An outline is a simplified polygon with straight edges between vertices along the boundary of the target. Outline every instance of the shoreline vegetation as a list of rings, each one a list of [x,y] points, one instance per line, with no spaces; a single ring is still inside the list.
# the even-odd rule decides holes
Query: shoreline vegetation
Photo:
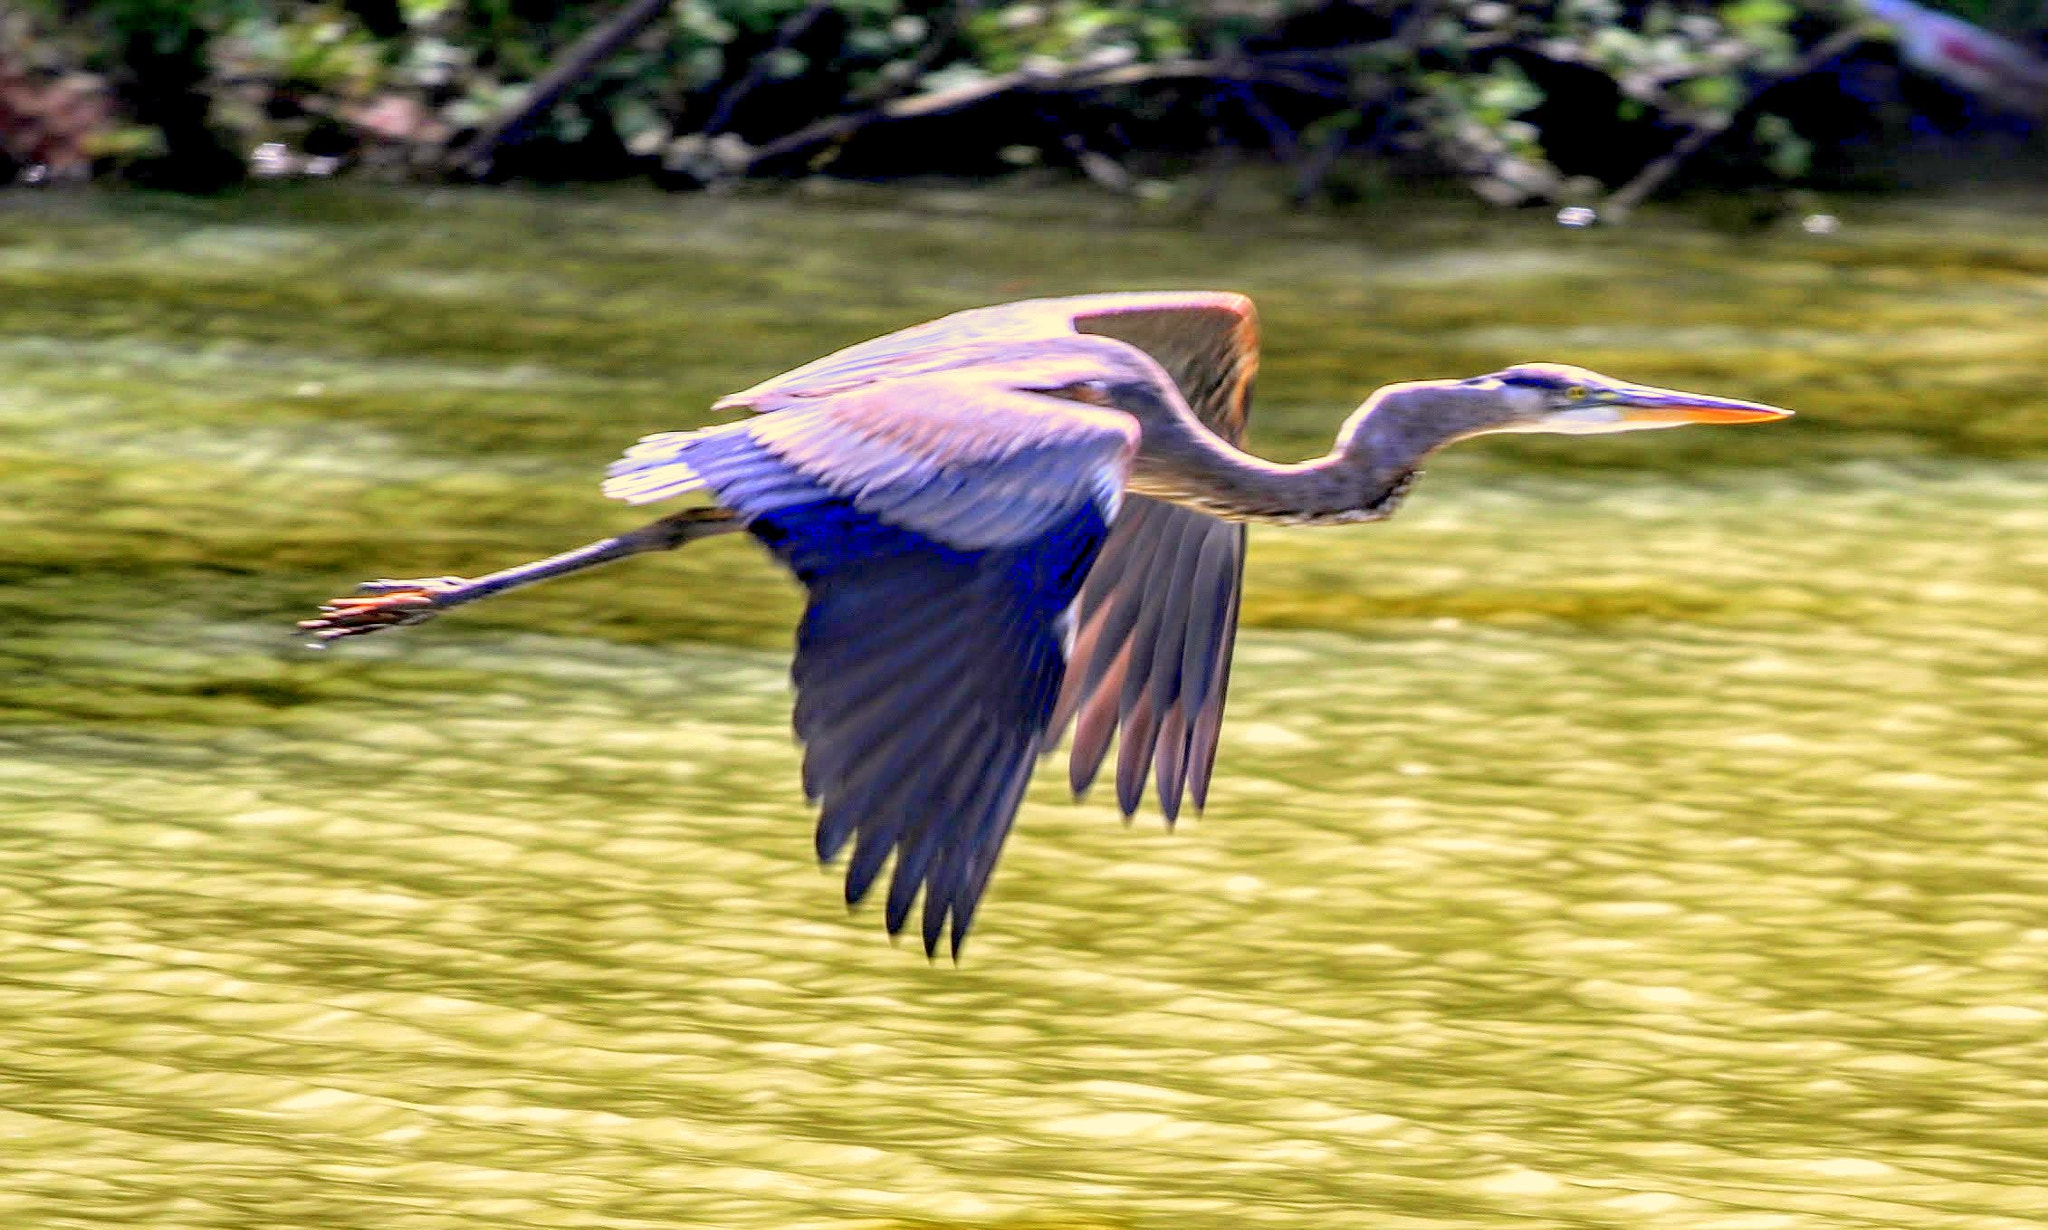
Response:
[[[587,182],[641,178],[667,189],[724,188],[746,179],[954,177],[995,185],[1024,172],[1087,182],[1106,193],[1203,209],[1248,181],[1298,208],[1386,198],[1442,181],[1499,206],[1538,205],[1617,222],[1656,192],[1699,186],[1762,193],[1880,187],[1923,179],[1933,163],[1966,177],[1983,161],[2038,155],[2033,121],[2048,110],[2048,68],[2037,11],[2014,0],[1739,0],[1714,6],[1671,0],[1274,0],[1248,5],[1141,0],[824,4],[787,0],[642,0],[545,6],[514,0],[348,0],[344,3],[146,0],[87,5],[35,0],[0,13],[0,183],[114,177],[181,191],[214,191],[248,177]]]

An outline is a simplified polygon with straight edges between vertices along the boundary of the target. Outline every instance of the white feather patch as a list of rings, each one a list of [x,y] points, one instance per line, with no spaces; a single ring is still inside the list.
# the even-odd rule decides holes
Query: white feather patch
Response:
[[[602,484],[603,495],[635,505],[655,502],[702,489],[705,480],[679,458],[686,447],[703,435],[702,431],[656,433],[642,438],[609,467],[609,476]]]

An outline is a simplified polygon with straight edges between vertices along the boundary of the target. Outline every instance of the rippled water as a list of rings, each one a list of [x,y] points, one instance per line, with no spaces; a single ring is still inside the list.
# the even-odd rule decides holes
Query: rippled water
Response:
[[[221,305],[243,266],[224,260],[202,306],[230,344],[16,318],[1,346],[0,455],[19,491],[0,543],[0,671],[0,1218],[13,1227],[1586,1226],[1750,1230],[1898,1226],[2011,1230],[2048,1224],[2048,782],[2048,460],[1840,438],[1852,424],[1789,427],[1771,464],[1580,469],[1512,450],[1442,467],[1397,522],[1348,531],[1255,531],[1251,607],[1210,814],[1174,833],[1035,788],[961,967],[893,947],[810,861],[784,688],[788,588],[737,542],[561,585],[528,605],[307,658],[279,630],[372,552],[425,572],[564,545],[548,535],[605,517],[588,484],[616,441],[512,405],[592,394],[570,362],[543,354],[525,378],[430,339],[380,352],[320,332],[291,346]],[[348,242],[311,224],[253,246],[115,210],[96,276],[169,233],[155,260],[276,259]],[[496,295],[494,277],[401,254],[361,278],[436,301]],[[75,253],[28,248],[0,270],[58,298]],[[386,388],[463,416],[473,453],[436,425],[357,400]],[[1845,326],[1778,319],[1714,346],[1776,351],[1776,330]],[[1971,286],[1983,295],[2042,296],[1993,267]],[[1537,239],[1515,279],[1562,259]],[[626,613],[573,636],[573,619],[601,606]],[[1413,251],[1386,261],[1393,280],[1428,267]],[[769,211],[769,227],[844,225]],[[1791,258],[1755,252],[1760,283]]]

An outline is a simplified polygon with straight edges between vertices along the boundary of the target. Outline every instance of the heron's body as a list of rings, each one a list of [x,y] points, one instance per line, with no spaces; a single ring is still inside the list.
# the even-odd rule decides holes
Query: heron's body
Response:
[[[1347,420],[1330,454],[1298,465],[1275,464],[1240,451],[1258,355],[1252,303],[1233,293],[1166,292],[1037,300],[963,312],[830,354],[716,403],[751,415],[721,427],[648,436],[613,466],[606,493],[639,504],[700,492],[715,506],[674,515],[633,534],[475,581],[380,582],[305,624],[323,638],[369,631],[609,559],[746,528],[810,590],[793,672],[806,793],[819,804],[818,855],[829,860],[851,842],[846,898],[863,899],[893,855],[884,919],[894,934],[920,896],[926,949],[948,929],[957,954],[1036,760],[1071,722],[1070,783],[1083,791],[1117,743],[1117,799],[1129,816],[1151,778],[1169,822],[1186,798],[1202,806],[1216,754],[1239,604],[1247,523],[1340,524],[1389,516],[1435,447],[1492,430],[1584,431],[1782,417],[1769,407],[1622,384],[1569,367],[1525,366],[1480,379],[1388,385]]]

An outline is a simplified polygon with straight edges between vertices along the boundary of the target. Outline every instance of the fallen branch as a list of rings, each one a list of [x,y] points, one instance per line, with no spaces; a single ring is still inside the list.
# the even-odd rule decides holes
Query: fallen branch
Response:
[[[1267,85],[1324,98],[1345,99],[1346,89],[1307,72],[1261,65],[1255,61],[1218,61],[1189,59],[1050,72],[1030,69],[999,75],[966,85],[900,98],[863,111],[824,119],[758,147],[732,173],[745,174],[766,163],[791,157],[819,146],[843,141],[871,125],[932,117],[958,111],[1013,93],[1075,93],[1173,81],[1200,81]]]
[[[672,0],[630,0],[626,7],[578,40],[517,102],[484,125],[468,143],[448,153],[443,163],[451,170],[475,177],[488,172],[495,149],[553,106],[575,84],[613,54],[651,21],[668,11]]]
[[[1734,121],[1770,90],[1783,83],[1810,74],[1844,52],[1872,36],[1874,30],[1861,24],[1842,29],[1818,44],[1786,70],[1760,81],[1738,107],[1714,120],[1694,125],[1664,154],[1645,165],[1633,178],[1608,196],[1596,211],[1603,221],[1620,222],[1675,173],[1682,164],[1733,125]]]

